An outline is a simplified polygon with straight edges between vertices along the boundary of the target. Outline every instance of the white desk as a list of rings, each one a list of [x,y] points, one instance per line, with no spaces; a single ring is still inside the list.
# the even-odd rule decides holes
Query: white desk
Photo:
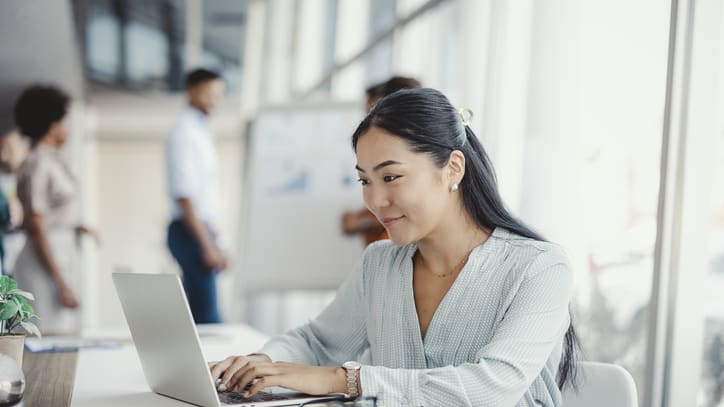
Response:
[[[83,350],[79,352],[74,386],[72,396],[71,406],[85,407],[146,406],[189,406],[185,403],[152,393],[146,382],[135,348],[131,344],[115,349],[99,349]],[[268,338],[264,335],[245,325],[210,325],[198,327],[203,351],[207,360],[219,360],[229,355],[250,353],[259,349]],[[100,331],[89,333],[83,336],[106,338],[111,337],[122,340],[131,339],[128,332],[112,333]]]

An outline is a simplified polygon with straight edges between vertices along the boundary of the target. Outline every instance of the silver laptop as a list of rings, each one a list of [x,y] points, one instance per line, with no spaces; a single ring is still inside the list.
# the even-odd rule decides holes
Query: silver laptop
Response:
[[[114,272],[113,280],[149,386],[156,393],[200,406],[213,407],[230,405],[241,406],[297,406],[308,402],[341,399],[344,395],[313,396],[276,388],[271,391],[262,392],[249,399],[243,398],[242,393],[226,392],[217,392],[206,361],[202,352],[199,338],[179,277],[174,274],[143,274]]]

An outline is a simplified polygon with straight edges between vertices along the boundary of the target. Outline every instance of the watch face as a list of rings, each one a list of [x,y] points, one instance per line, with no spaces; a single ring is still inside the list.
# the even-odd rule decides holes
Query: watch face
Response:
[[[348,369],[356,369],[361,368],[361,364],[355,361],[346,361],[342,366],[343,368]]]

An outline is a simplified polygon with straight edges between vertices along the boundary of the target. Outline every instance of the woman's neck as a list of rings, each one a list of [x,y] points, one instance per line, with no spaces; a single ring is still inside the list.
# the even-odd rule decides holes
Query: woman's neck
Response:
[[[57,148],[57,143],[49,137],[45,137],[37,142],[35,146],[41,146],[53,148]]]
[[[453,268],[469,255],[472,249],[486,241],[492,232],[483,230],[468,216],[466,210],[462,209],[456,216],[452,216],[447,221],[441,222],[440,226],[426,237],[417,242],[418,256],[430,270],[449,270]]]

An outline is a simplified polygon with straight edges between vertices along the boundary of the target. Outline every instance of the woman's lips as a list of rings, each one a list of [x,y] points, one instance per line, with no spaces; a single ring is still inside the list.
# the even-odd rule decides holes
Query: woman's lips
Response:
[[[400,216],[398,217],[387,217],[382,219],[382,223],[385,227],[389,227],[401,219],[405,217],[404,216]]]

